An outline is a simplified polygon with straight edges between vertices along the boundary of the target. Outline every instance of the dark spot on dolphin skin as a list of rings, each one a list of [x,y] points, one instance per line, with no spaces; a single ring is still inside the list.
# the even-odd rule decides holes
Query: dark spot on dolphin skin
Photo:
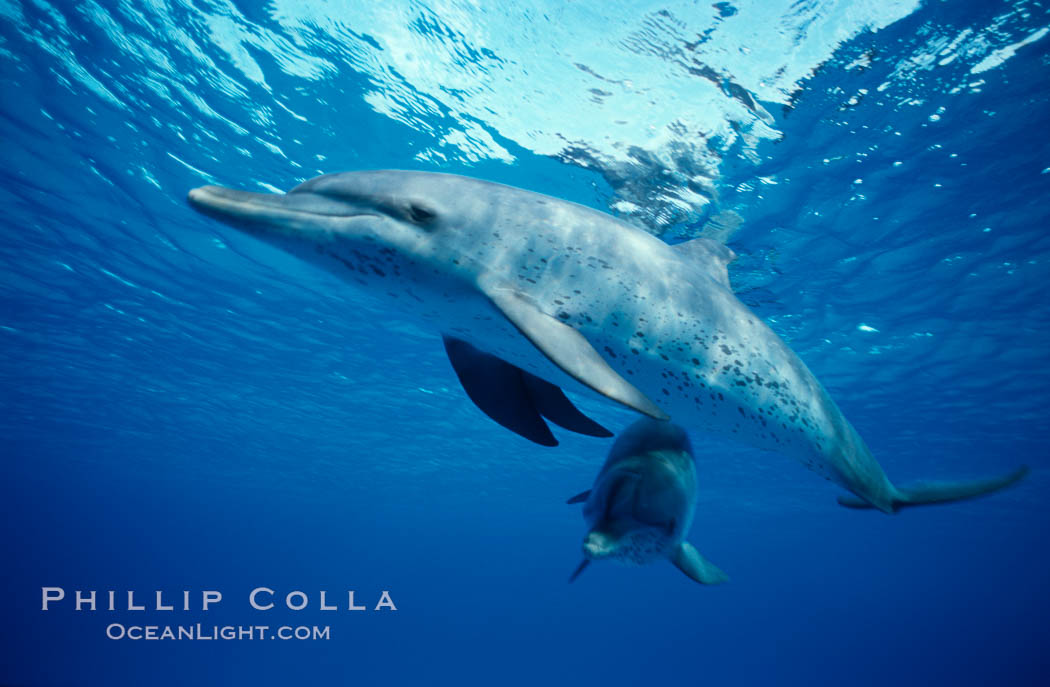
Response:
[[[604,349],[606,352],[610,357],[615,359],[617,357],[613,350],[608,346],[605,346]]]
[[[735,385],[743,387],[744,386],[746,386],[746,383],[747,382],[738,380],[738,381],[735,382]]]
[[[724,397],[722,393],[720,392],[716,395],[718,395],[718,399],[721,401],[724,401]]]
[[[746,416],[746,414],[743,408],[743,407],[738,406],[738,410],[739,412],[742,416]]]
[[[700,364],[700,362],[696,357],[692,358],[692,363],[697,366],[701,365]]]
[[[635,348],[631,348],[632,353],[636,355],[639,355],[639,350]]]
[[[661,352],[660,356],[662,359],[666,361],[670,359],[668,357],[666,354],[662,353]]]
[[[670,395],[669,391],[665,388],[662,388],[661,390],[666,396],[670,396]]]
[[[563,311],[559,311],[557,315],[558,318],[564,321],[568,321],[571,317],[569,314]]]
[[[374,273],[379,276],[384,277],[386,276],[386,273],[373,264],[369,264]]]

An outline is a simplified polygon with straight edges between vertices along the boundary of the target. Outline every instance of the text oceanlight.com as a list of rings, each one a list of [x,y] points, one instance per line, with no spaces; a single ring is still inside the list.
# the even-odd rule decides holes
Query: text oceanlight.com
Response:
[[[330,640],[330,626],[280,626],[275,628],[265,625],[239,626],[209,626],[198,623],[191,625],[126,625],[119,623],[112,623],[106,627],[106,636],[112,640],[261,640],[269,639],[290,640]]]

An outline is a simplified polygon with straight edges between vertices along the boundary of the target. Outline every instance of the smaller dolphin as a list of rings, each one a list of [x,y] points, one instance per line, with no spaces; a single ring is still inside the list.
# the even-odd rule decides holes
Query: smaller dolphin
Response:
[[[692,524],[696,503],[696,474],[692,449],[686,431],[671,422],[643,418],[630,426],[618,437],[591,489],[569,499],[568,504],[584,502],[583,514],[590,528],[583,544],[584,559],[570,578],[571,583],[594,559],[614,559],[625,563],[646,564],[662,557],[667,558],[690,578],[701,584],[719,584],[729,579],[725,573],[707,560],[684,538]]]

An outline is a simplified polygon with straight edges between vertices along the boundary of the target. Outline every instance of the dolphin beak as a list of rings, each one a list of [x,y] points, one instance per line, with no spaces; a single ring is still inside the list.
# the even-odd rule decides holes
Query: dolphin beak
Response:
[[[604,533],[597,531],[590,531],[586,537],[583,544],[583,552],[586,559],[598,559],[609,556],[615,548],[615,541]]]
[[[188,202],[195,210],[229,225],[256,235],[287,234],[336,229],[338,221],[350,218],[376,215],[350,203],[313,193],[303,192],[280,194],[250,192],[211,185],[191,189],[188,194]]]
[[[316,198],[310,194],[300,197],[283,194],[258,193],[226,188],[218,186],[203,186],[191,190],[188,195],[188,201],[191,206],[201,213],[235,226],[284,223],[301,219],[301,215],[318,214],[311,211],[310,201]]]

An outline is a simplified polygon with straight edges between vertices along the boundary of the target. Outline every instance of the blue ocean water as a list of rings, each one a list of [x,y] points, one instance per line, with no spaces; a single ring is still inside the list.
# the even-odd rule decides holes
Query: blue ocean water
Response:
[[[5,0],[0,1],[0,203],[0,429],[4,437],[0,479],[0,683],[13,685],[270,684],[1044,684],[1050,665],[1046,571],[1050,358],[1050,144],[1050,12],[1040,2],[741,2],[525,3],[172,0],[57,3]],[[791,459],[694,433],[701,496],[691,540],[732,577],[723,587],[700,588],[666,563],[637,569],[596,563],[570,587],[585,525],[565,499],[589,486],[611,442],[561,433],[558,449],[536,447],[485,419],[461,391],[436,335],[384,309],[382,301],[190,211],[184,194],[202,183],[281,191],[320,173],[375,167],[456,172],[543,192],[616,213],[673,242],[699,234],[727,240],[740,257],[729,269],[734,289],[811,366],[895,481],[992,476],[1027,462],[1033,472],[1021,486],[985,499],[887,516],[839,508],[836,489]],[[328,626],[330,638],[310,641],[156,641],[106,638],[112,624]],[[136,594],[136,602],[192,596],[191,610],[73,610],[74,590]],[[607,427],[624,428],[632,415],[593,398],[574,400]],[[386,589],[398,610],[345,611],[347,590],[372,609]],[[247,596],[257,586],[274,590],[277,608],[254,611]],[[62,587],[68,598],[42,611],[41,588]],[[300,589],[310,600],[301,612],[283,607],[283,596]],[[223,602],[202,612],[201,591],[219,590]],[[319,610],[322,589],[342,610]]]

